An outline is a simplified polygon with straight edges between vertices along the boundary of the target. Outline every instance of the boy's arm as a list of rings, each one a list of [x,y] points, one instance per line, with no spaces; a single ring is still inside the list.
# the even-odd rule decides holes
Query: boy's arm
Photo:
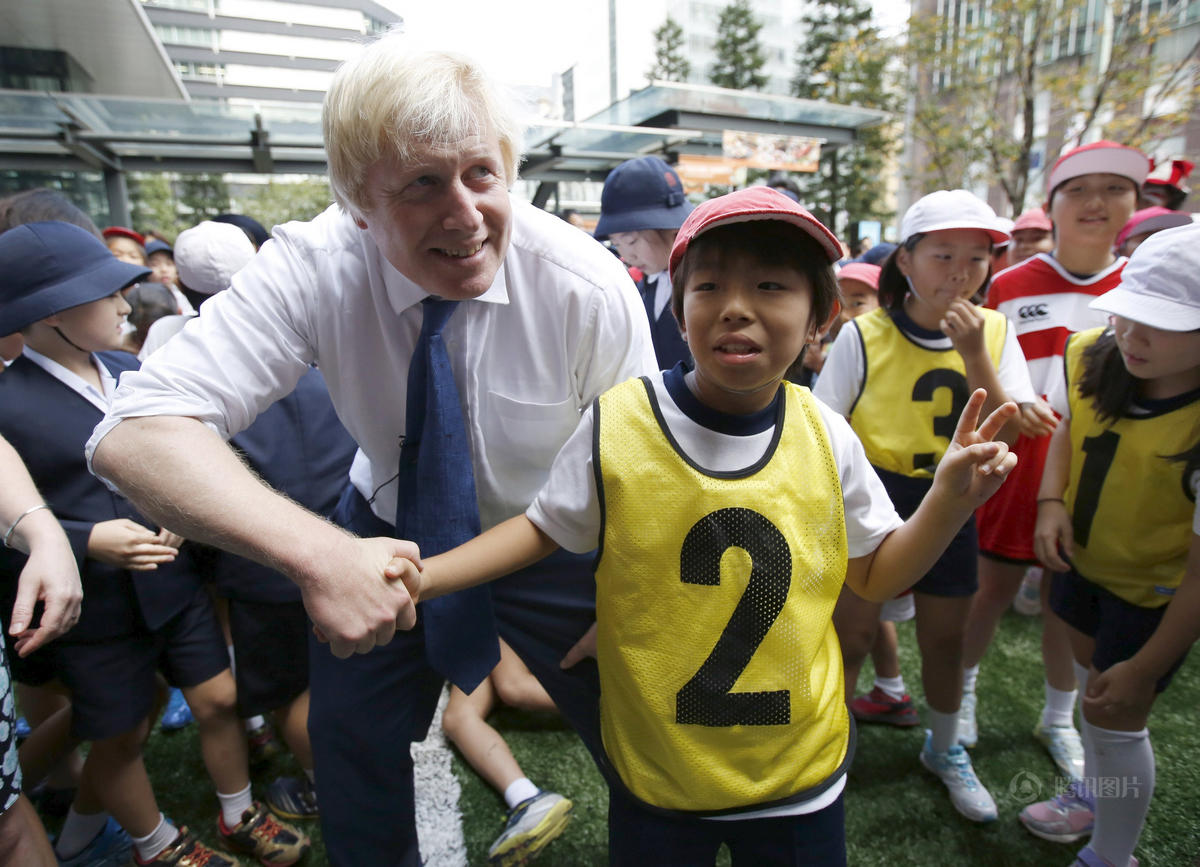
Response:
[[[425,600],[450,593],[500,578],[544,558],[559,547],[556,542],[522,514],[503,522],[471,540],[442,554],[423,559],[419,587],[419,600]],[[418,598],[418,594],[413,594],[415,602]]]
[[[992,495],[1016,464],[1017,458],[1004,443],[994,438],[1018,410],[1015,404],[1005,403],[990,414],[981,426],[975,429],[987,394],[978,388],[971,396],[961,416],[952,442],[936,471],[932,487],[916,511],[903,525],[887,536],[872,555],[853,559],[848,563],[846,583],[856,594],[870,601],[884,602],[911,586],[929,570],[976,508]]]

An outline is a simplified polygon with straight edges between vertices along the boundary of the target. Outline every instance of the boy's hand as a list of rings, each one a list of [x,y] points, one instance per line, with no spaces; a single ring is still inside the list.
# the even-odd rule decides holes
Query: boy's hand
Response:
[[[959,298],[953,300],[939,325],[940,330],[948,336],[955,350],[964,358],[984,352],[985,348],[984,337],[984,318],[979,308],[967,300]]]
[[[181,547],[186,540],[185,537],[168,530],[165,528],[160,528],[158,539],[159,543],[177,549]]]
[[[597,624],[594,622],[583,636],[567,653],[560,662],[560,669],[569,669],[584,659],[597,657]]]
[[[975,389],[961,415],[952,441],[935,474],[934,486],[971,512],[988,499],[998,488],[1017,463],[1017,456],[1009,451],[1006,443],[994,439],[1017,411],[1017,406],[1011,402],[1001,405],[976,429],[980,411],[987,397],[985,389]]]
[[[178,548],[161,543],[159,534],[129,519],[114,519],[95,524],[88,538],[87,549],[88,556],[107,564],[135,571],[148,571],[157,569],[159,564],[172,562],[178,553]]]
[[[1058,424],[1058,419],[1051,407],[1043,400],[1039,399],[1034,402],[1021,404],[1018,419],[1019,431],[1024,437],[1035,438],[1052,434]]]
[[[407,590],[414,605],[419,602],[423,583],[423,570],[406,557],[396,557],[385,567],[384,574],[385,579],[392,582],[401,581]],[[410,624],[406,627],[401,625],[401,628],[410,628],[415,624]]]
[[[309,572],[301,585],[302,601],[314,624],[314,632],[319,640],[330,643],[331,652],[339,658],[346,658],[355,653],[367,653],[376,647],[390,642],[397,628],[411,629],[416,620],[415,606],[404,581],[388,580],[387,573],[400,557],[415,565],[420,563],[419,549],[413,542],[385,537],[363,539],[339,534],[336,544],[308,563]],[[408,568],[400,565],[402,573]]]
[[[1144,719],[1154,701],[1156,678],[1139,669],[1134,659],[1117,663],[1102,673],[1090,678],[1081,703],[1085,709],[1093,710],[1110,719],[1121,719],[1125,717],[1132,717],[1139,720]]]
[[[1056,500],[1042,500],[1038,505],[1038,511],[1034,537],[1034,551],[1039,561],[1050,570],[1057,572],[1068,572],[1071,567],[1064,557],[1073,557],[1073,529],[1071,519],[1064,503]]]

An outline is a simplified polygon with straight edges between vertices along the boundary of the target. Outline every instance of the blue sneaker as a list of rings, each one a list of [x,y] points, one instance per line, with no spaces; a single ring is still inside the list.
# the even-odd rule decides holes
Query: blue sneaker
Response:
[[[64,867],[123,867],[129,863],[132,855],[132,842],[128,834],[113,818],[109,816],[103,829],[81,852],[67,859],[62,858],[55,850],[57,862]]]
[[[162,731],[173,731],[181,729],[193,723],[193,715],[181,691],[176,688],[172,688],[169,693],[167,704],[162,716],[160,726]]]
[[[23,715],[16,720],[15,727],[15,736],[18,741],[24,740],[31,734],[32,730],[26,718]]]

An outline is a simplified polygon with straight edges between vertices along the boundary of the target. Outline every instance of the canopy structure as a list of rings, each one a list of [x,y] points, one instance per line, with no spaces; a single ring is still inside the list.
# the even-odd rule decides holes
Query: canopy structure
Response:
[[[214,101],[0,90],[0,167],[11,170],[87,170],[103,172],[114,222],[129,221],[124,172],[134,171],[276,173],[324,173],[325,167],[319,105],[285,102],[245,105]],[[643,154],[658,154],[671,161],[679,154],[720,154],[725,130],[815,137],[834,147],[854,141],[860,129],[885,120],[886,112],[721,88],[656,82],[581,123],[534,119],[526,132],[527,151],[520,176],[539,183],[535,203],[545,205],[559,180],[602,180],[618,163]]]

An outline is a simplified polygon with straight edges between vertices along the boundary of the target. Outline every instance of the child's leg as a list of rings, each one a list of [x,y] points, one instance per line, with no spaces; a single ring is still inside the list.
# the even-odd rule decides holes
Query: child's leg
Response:
[[[307,729],[310,692],[306,689],[301,695],[275,712],[275,718],[284,739],[300,767],[307,772],[312,772],[314,766],[313,762],[311,741]]]
[[[916,598],[916,633],[922,661],[922,680],[928,705],[939,715],[957,715],[962,696],[963,668],[963,649],[966,617],[971,605],[971,596],[947,597],[918,592],[914,594]],[[942,746],[939,732],[934,728],[934,750],[942,753],[954,743],[954,731],[949,731],[949,739]]]
[[[848,704],[853,701],[861,668],[874,643],[878,628],[881,605],[863,599],[848,588],[843,588],[834,610],[833,621],[841,646],[844,666],[846,700]]]
[[[134,729],[115,736],[94,741],[84,765],[81,792],[85,789],[96,794],[106,811],[134,837],[143,837],[154,831],[160,820],[159,809],[142,759],[142,745],[149,723],[148,719]]]
[[[505,705],[523,710],[556,712],[557,708],[545,689],[506,642],[502,638],[499,643],[500,647],[500,660],[489,678],[498,700]]]
[[[80,741],[70,736],[71,709],[69,699],[59,691],[48,686],[34,687],[17,683],[16,687],[22,711],[32,727],[32,731],[19,748],[20,762],[27,789],[46,779],[48,787],[64,789],[77,787],[84,759],[77,749]]]
[[[244,809],[249,806],[249,784],[247,746],[240,721],[236,713],[236,692],[232,673],[227,669],[197,685],[182,689],[198,725],[200,745],[206,768],[220,796],[246,792]]]
[[[895,625],[890,621],[881,621],[878,628],[877,636],[870,653],[876,676],[876,683],[881,678],[894,679],[901,676],[898,654],[898,639]]]
[[[486,717],[495,705],[495,691],[490,675],[469,695],[451,684],[449,698],[442,717],[443,732],[458,749],[467,761],[494,789],[503,794],[513,782],[523,779],[524,775],[502,736],[486,722]]]
[[[610,867],[642,867],[651,863],[659,867],[691,867],[714,864],[719,849],[728,829],[721,827],[724,823],[683,816],[678,817],[652,814],[633,802],[623,793],[610,789],[608,827]]]
[[[971,668],[979,665],[993,639],[998,623],[1015,596],[1026,569],[1025,565],[997,559],[981,554],[978,559],[979,589],[972,598],[965,630],[963,657],[964,667]]]
[[[0,815],[0,864],[23,865],[30,867],[57,867],[59,862],[55,857],[48,838],[39,818],[27,798],[22,794],[7,811]]]

